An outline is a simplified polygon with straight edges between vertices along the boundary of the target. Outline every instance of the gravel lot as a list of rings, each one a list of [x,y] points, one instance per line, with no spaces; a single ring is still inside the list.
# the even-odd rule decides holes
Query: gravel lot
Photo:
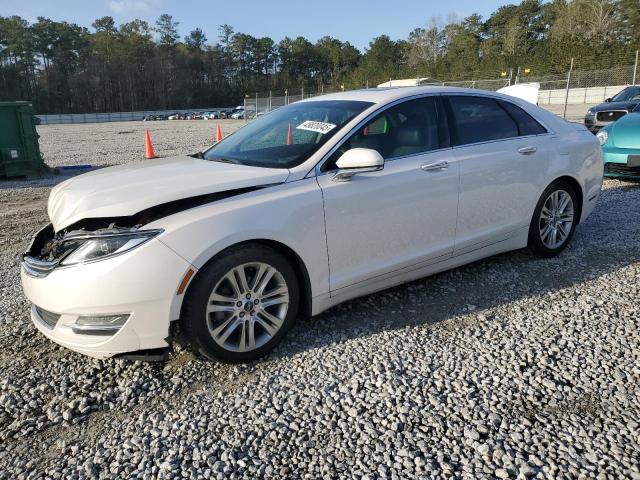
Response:
[[[597,210],[577,231],[573,244],[557,259],[539,260],[524,252],[509,253],[344,304],[310,320],[301,320],[274,354],[256,364],[234,367],[207,362],[177,348],[167,363],[140,363],[118,360],[96,361],[58,347],[36,332],[28,317],[28,305],[21,292],[16,258],[35,228],[46,222],[45,203],[50,187],[62,178],[52,175],[40,181],[0,182],[0,478],[128,478],[557,478],[640,479],[640,287],[640,184],[607,180]],[[143,150],[142,133],[148,125],[161,155],[205,146],[213,134],[213,122],[136,122],[85,126],[40,126],[42,149],[51,165],[78,163],[110,164],[139,158]]]
[[[143,159],[145,151],[144,144],[145,129],[149,129],[153,145],[157,155],[162,157],[195,152],[205,149],[214,143],[216,125],[220,124],[224,136],[233,132],[246,123],[241,120],[207,120],[187,121],[180,121],[121,122],[66,125],[41,125],[37,127],[41,150],[46,163],[51,167],[87,164],[98,166],[113,165]]]

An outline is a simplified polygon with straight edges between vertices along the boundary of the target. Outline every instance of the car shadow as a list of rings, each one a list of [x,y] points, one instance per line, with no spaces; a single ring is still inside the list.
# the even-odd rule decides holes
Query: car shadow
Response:
[[[307,350],[324,347],[334,343],[413,326],[435,325],[471,312],[491,318],[487,312],[495,307],[512,303],[520,299],[543,296],[549,293],[586,283],[625,267],[640,260],[640,208],[619,209],[621,205],[640,206],[640,183],[626,183],[603,189],[597,208],[584,223],[579,226],[570,246],[559,256],[549,259],[538,259],[526,249],[502,254],[343,303],[309,319],[300,319],[279,348],[273,354],[276,358],[288,356]]]

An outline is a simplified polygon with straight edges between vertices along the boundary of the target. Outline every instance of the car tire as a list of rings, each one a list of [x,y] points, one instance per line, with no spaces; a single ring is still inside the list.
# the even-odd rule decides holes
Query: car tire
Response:
[[[547,187],[541,196],[536,206],[530,226],[528,238],[528,247],[535,255],[544,258],[554,257],[564,250],[570,242],[574,234],[576,226],[579,220],[579,206],[576,191],[570,183],[562,180],[558,180]]]
[[[182,312],[181,325],[187,340],[198,351],[210,359],[226,363],[243,363],[255,360],[270,352],[282,339],[293,324],[298,313],[299,299],[299,289],[297,276],[288,261],[274,249],[258,244],[244,244],[221,253],[201,269],[187,293]],[[240,271],[244,272],[245,282],[240,275]]]

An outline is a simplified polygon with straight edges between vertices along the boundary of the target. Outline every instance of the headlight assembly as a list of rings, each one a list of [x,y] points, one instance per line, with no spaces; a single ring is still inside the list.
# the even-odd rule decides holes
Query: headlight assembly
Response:
[[[608,132],[605,130],[600,130],[596,135],[596,136],[598,139],[601,146],[605,144],[607,142],[608,138]]]
[[[59,264],[65,266],[101,260],[129,251],[141,245],[162,232],[162,230],[142,230],[138,231],[117,232],[71,235],[62,239],[61,249],[68,250],[72,251],[66,254]]]

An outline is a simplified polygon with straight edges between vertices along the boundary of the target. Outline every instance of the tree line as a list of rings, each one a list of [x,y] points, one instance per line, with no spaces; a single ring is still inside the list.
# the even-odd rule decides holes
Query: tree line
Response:
[[[0,100],[30,100],[38,113],[75,113],[166,109],[234,105],[246,95],[289,92],[349,89],[375,85],[393,78],[427,77],[444,80],[496,78],[513,67],[525,66],[538,75],[565,72],[572,57],[579,58],[581,69],[603,69],[620,64],[621,57],[633,62],[633,54],[640,46],[640,0],[554,0],[546,4],[539,0],[523,0],[520,4],[503,6],[485,20],[477,14],[461,19],[451,16],[445,20],[434,18],[409,33],[406,39],[395,40],[384,34],[374,38],[363,53],[348,42],[327,35],[314,43],[303,37],[284,38],[277,42],[268,37],[258,37],[235,31],[231,25],[221,25],[213,43],[199,27],[181,39],[178,33],[179,22],[165,13],[153,24],[138,19],[117,26],[112,17],[105,16],[94,21],[91,29],[71,23],[40,17],[33,24],[18,16],[0,17]]]

